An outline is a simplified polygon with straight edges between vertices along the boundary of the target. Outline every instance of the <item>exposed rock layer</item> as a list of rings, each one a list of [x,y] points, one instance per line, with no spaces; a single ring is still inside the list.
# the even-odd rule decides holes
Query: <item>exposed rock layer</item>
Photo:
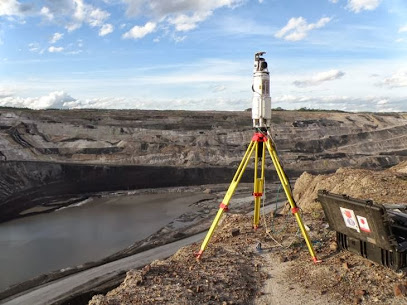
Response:
[[[209,112],[118,110],[45,110],[41,111],[25,110],[0,110],[0,155],[3,160],[19,160],[71,162],[109,164],[184,166],[233,166],[240,161],[252,135],[252,127],[250,112]],[[368,166],[372,167],[397,164],[400,158],[407,157],[407,114],[379,114],[277,111],[273,115],[272,133],[279,150],[288,167],[301,167],[305,170],[336,169],[340,166]]]
[[[253,133],[250,112],[210,112],[115,110],[5,110],[0,110],[0,161],[0,188],[2,220],[13,218],[26,209],[45,203],[52,205],[55,200],[61,201],[74,194],[110,190],[228,182],[242,158]],[[375,168],[389,167],[407,158],[407,114],[379,114],[279,111],[273,114],[272,133],[285,168],[292,177],[304,172],[331,172],[340,167]],[[272,169],[270,158],[267,158],[267,169]],[[250,180],[251,170],[243,179]]]

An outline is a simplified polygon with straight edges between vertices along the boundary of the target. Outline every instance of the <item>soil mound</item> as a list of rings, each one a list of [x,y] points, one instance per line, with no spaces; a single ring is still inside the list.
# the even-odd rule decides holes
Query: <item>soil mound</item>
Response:
[[[320,175],[312,175],[305,172],[297,179],[294,189],[294,198],[299,206],[305,211],[309,212],[321,208],[320,204],[316,201],[318,190],[324,189],[337,194],[345,194],[355,198],[366,200],[370,199],[378,203],[394,204],[399,203],[407,203],[407,162],[403,162],[393,167],[380,171],[376,171],[361,169],[339,168],[334,174]]]

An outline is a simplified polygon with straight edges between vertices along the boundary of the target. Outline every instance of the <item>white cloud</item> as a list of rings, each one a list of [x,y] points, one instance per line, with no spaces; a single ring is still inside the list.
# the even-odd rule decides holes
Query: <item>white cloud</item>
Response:
[[[352,112],[353,111],[390,112],[399,112],[404,110],[407,98],[395,98],[376,96],[359,97],[339,96],[332,95],[330,96],[306,96],[284,95],[273,97],[272,107],[281,107],[285,109],[298,109],[304,107],[315,109],[332,109]]]
[[[223,97],[211,98],[167,98],[163,99],[145,98],[141,99],[120,97],[116,98],[104,97],[85,99],[75,99],[67,93],[63,91],[54,91],[45,96],[25,98],[14,96],[12,92],[0,89],[0,106],[17,107],[25,107],[35,109],[45,109],[49,108],[68,109],[95,108],[93,109],[171,109],[194,110],[242,110],[248,107],[248,101],[244,98],[227,98]],[[304,107],[316,109],[334,109],[346,111],[352,111],[393,112],[405,111],[405,107],[407,98],[397,98],[378,96],[356,97],[329,95],[331,96],[309,96],[282,95],[273,97],[272,107],[281,107],[285,109],[298,109]]]
[[[304,39],[307,35],[309,31],[320,28],[324,27],[327,23],[331,21],[331,18],[327,17],[322,18],[315,23],[308,24],[306,20],[302,16],[297,18],[291,18],[286,25],[275,34],[275,37],[290,41],[298,41]]]
[[[21,4],[18,1],[14,0],[1,0],[0,3],[0,16],[7,16],[20,15],[20,8]]]
[[[75,101],[76,100],[63,91],[54,91],[45,96],[30,98],[32,97],[25,98],[12,96],[8,96],[4,97],[0,96],[0,106],[17,107],[36,109],[57,108],[66,108],[65,104],[69,102]]]
[[[211,87],[211,91],[214,93],[217,93],[222,92],[226,90],[226,86],[224,85],[216,85]]]
[[[206,20],[210,16],[211,16],[214,10],[224,7],[232,8],[240,5],[246,1],[244,0],[183,0],[173,1],[151,0],[121,0],[127,4],[127,14],[131,16],[142,15],[149,15],[156,19],[161,23],[174,26],[176,31],[188,31],[196,28],[198,24]]]
[[[398,31],[400,33],[407,32],[407,25],[403,25],[405,26],[400,27]]]
[[[330,71],[326,71],[318,73],[310,78],[302,80],[297,80],[293,82],[294,85],[298,87],[303,87],[314,86],[319,85],[324,82],[339,79],[345,75],[345,73],[339,70],[328,70]]]
[[[407,87],[407,69],[402,69],[396,72],[392,75],[390,77],[386,78],[380,83],[377,85],[383,85],[390,88],[405,87]]]
[[[35,43],[29,43],[28,48],[29,46],[29,51],[32,52],[38,52],[40,51],[40,47],[38,43],[34,42]]]
[[[56,53],[61,52],[65,49],[63,47],[59,47],[51,46],[48,48],[48,52],[52,53]]]
[[[97,109],[151,109],[162,110],[166,109],[189,110],[219,110],[223,109],[234,110],[242,110],[248,107],[247,100],[245,99],[235,99],[219,97],[220,98],[193,98],[153,99],[121,98],[97,98],[81,100],[76,100],[64,103],[64,106],[72,109],[90,108]]]
[[[173,36],[172,34],[172,39],[177,43],[179,43],[185,40],[187,36],[183,35],[184,36],[179,36],[174,34]],[[158,42],[160,41],[156,41],[154,42]]]
[[[188,16],[184,14],[180,14],[175,17],[172,17],[168,18],[168,22],[173,25],[175,26],[176,31],[188,31],[196,28],[197,27],[197,23],[204,21],[206,18],[212,14],[212,12],[208,11],[210,12],[196,12],[190,16]]]
[[[329,2],[333,3],[337,3],[339,1],[337,0],[329,0]]]
[[[122,35],[123,38],[126,39],[138,39],[142,38],[147,35],[155,31],[156,27],[156,23],[152,22],[148,22],[143,26],[135,26],[130,30]]]
[[[100,28],[99,32],[99,36],[104,36],[109,34],[113,32],[114,28],[112,24],[105,24]]]
[[[348,0],[347,8],[351,11],[358,13],[363,10],[372,10],[376,9],[379,5],[381,1],[382,0]]]
[[[195,29],[201,23],[211,16],[214,10],[227,7],[233,8],[246,2],[248,0],[181,0],[173,1],[151,0],[104,0],[105,3],[116,4],[123,2],[127,7],[127,15],[132,16],[141,15],[150,18],[152,24],[160,25],[159,29],[163,31],[164,35],[171,38],[172,31],[180,31],[185,32]],[[57,23],[59,25],[63,25],[68,32],[74,31],[85,25],[92,27],[97,27],[99,36],[104,36],[112,32],[114,28],[108,21],[111,13],[96,6],[97,1],[83,0],[57,0],[53,1],[49,0],[41,1],[42,5],[34,4],[34,1],[20,3],[21,0],[0,0],[0,14],[14,18],[14,16],[22,17],[30,15],[37,16],[41,16],[45,21]],[[124,36],[131,37],[130,33]],[[257,0],[262,4],[263,0]]]
[[[60,33],[57,32],[53,34],[49,41],[52,45],[53,44],[60,40],[61,38],[62,40],[63,35],[64,34]]]
[[[403,38],[399,38],[395,40],[396,43],[400,43],[405,41],[405,39]]]
[[[91,5],[84,3],[83,0],[73,0],[73,11],[72,20],[66,25],[66,29],[70,32],[75,30],[81,27],[84,22],[92,27],[102,27],[105,21],[109,18],[110,14],[109,13]]]
[[[50,21],[54,20],[54,14],[49,11],[51,10],[47,7],[42,7],[40,11],[40,15],[41,15],[46,18],[46,19]]]
[[[87,17],[86,15],[86,19],[85,21],[90,25],[94,27],[98,26],[102,26],[104,21],[110,16],[110,13],[109,13],[98,8],[94,8],[90,7],[90,11],[89,12]]]
[[[127,14],[133,16],[141,14],[152,14],[160,18],[168,16],[173,14],[177,14],[189,12],[208,12],[223,7],[235,7],[245,2],[244,0],[183,0],[173,1],[151,0],[123,0],[123,2],[127,4]]]

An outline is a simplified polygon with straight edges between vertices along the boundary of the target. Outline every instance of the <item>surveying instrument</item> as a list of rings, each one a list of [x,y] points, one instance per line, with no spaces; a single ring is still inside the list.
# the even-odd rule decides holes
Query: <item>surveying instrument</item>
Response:
[[[318,262],[316,255],[309,237],[304,225],[297,206],[293,198],[290,183],[279,160],[274,143],[270,134],[271,116],[270,78],[267,63],[263,56],[266,52],[259,52],[255,54],[254,64],[252,92],[253,90],[252,112],[253,126],[255,132],[243,158],[236,172],[216,215],[214,220],[199,250],[196,254],[197,259],[201,258],[224,212],[228,210],[229,202],[233,195],[238,185],[252,155],[254,154],[254,187],[253,191],[254,201],[254,211],[253,228],[258,229],[260,218],[260,206],[263,193],[265,177],[265,156],[267,148],[291,208],[291,212],[295,217],[312,258],[315,263]]]

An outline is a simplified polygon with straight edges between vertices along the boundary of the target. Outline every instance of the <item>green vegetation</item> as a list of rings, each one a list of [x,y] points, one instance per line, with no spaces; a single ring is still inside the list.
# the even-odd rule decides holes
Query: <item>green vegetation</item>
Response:
[[[18,107],[4,106],[0,106],[0,110],[32,110],[32,109],[25,107]]]
[[[306,112],[304,111],[311,112],[333,112],[346,113],[346,111],[339,110],[335,109],[317,109],[311,108],[303,107],[297,110],[298,111],[302,111]]]

